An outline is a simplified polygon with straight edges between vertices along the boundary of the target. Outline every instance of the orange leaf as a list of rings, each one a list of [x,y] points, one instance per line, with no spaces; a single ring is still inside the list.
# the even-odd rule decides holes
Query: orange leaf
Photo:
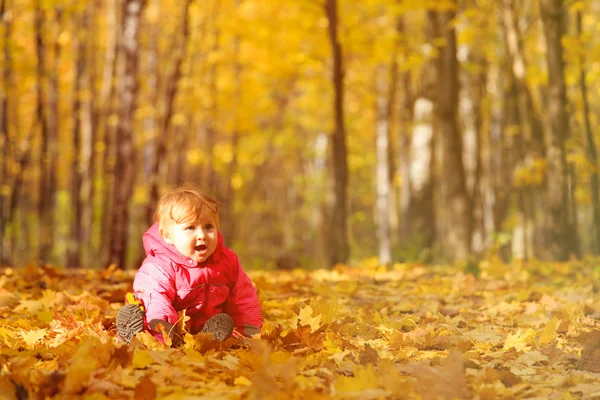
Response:
[[[157,395],[157,390],[155,385],[146,375],[135,388],[134,396],[134,400],[152,400],[156,399]]]

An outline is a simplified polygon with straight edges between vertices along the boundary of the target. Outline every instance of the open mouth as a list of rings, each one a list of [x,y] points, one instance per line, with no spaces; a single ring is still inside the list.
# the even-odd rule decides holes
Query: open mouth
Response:
[[[205,245],[200,245],[195,247],[195,250],[201,252],[205,251],[207,248],[207,246]]]

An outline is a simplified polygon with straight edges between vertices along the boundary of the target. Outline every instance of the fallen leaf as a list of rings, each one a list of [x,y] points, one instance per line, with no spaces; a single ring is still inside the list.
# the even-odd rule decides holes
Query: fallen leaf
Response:
[[[34,345],[36,343],[42,339],[47,335],[47,329],[36,329],[38,330],[33,330],[26,332],[24,331],[22,334],[22,338],[23,340],[29,348],[32,348]]]
[[[172,346],[172,341],[168,331],[166,331],[162,323],[158,323],[154,329],[162,335],[165,346],[170,347]]]
[[[467,399],[471,397],[467,389],[464,365],[462,355],[455,351],[451,351],[447,358],[443,360],[439,367],[434,367],[419,365],[413,367],[410,374],[415,377],[417,381],[416,385],[421,395],[423,400],[454,399]]]
[[[134,396],[134,400],[153,400],[157,398],[157,390],[155,385],[146,375],[135,388]]]
[[[134,353],[132,363],[134,368],[139,369],[144,369],[146,368],[154,362],[154,360],[151,354],[146,350],[136,350]]]
[[[581,361],[579,367],[581,369],[596,372],[600,372],[600,330],[594,330],[592,331],[582,333],[577,339],[583,346],[581,354]]]
[[[0,307],[12,307],[16,306],[20,302],[18,298],[12,293],[4,291],[3,291],[1,292],[0,293]]]

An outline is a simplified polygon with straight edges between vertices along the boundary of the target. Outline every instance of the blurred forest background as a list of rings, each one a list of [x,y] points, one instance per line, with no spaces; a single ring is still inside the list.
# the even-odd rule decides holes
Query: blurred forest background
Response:
[[[112,263],[135,269],[142,256],[141,235],[151,222],[157,198],[170,186],[190,181],[205,185],[222,204],[222,229],[227,245],[236,249],[246,267],[322,267],[377,258],[378,262],[460,260],[500,254],[505,260],[538,258],[558,261],[600,252],[600,212],[597,143],[600,109],[600,2],[591,0],[359,0],[180,0],[0,0],[0,264],[50,263],[69,266],[104,267]]]

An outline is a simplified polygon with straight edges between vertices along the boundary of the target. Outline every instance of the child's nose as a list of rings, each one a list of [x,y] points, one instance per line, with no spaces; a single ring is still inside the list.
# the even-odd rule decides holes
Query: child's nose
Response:
[[[204,238],[205,236],[204,230],[202,228],[198,228],[200,229],[197,229],[196,234],[197,232],[197,237],[200,238]]]

